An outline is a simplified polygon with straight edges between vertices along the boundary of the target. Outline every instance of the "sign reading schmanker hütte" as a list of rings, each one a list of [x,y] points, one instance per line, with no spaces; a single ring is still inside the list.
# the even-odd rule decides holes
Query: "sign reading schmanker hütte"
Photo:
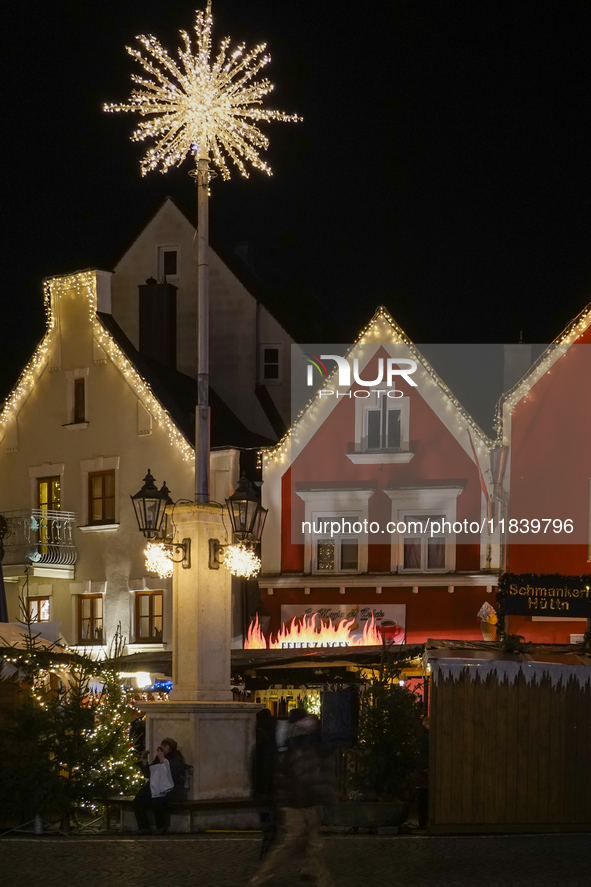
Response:
[[[525,574],[506,574],[500,576],[498,600],[506,615],[514,615],[551,616],[557,618],[570,618],[591,617],[591,575],[571,576],[556,574],[549,575]]]

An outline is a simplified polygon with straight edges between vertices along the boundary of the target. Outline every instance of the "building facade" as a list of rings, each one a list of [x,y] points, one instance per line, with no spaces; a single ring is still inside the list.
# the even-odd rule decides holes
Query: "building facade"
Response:
[[[244,252],[222,259],[214,247],[209,250],[210,276],[210,384],[228,407],[249,430],[271,440],[279,438],[290,423],[290,349],[293,339],[268,308],[260,295],[253,295],[256,278]],[[166,198],[115,264],[112,282],[112,315],[134,346],[141,350],[142,326],[158,307],[145,298],[146,280],[168,284],[172,291],[168,299],[175,304],[170,306],[170,364],[184,374],[196,379],[197,371],[197,295],[196,229],[194,223],[171,198]],[[158,325],[162,333],[169,317],[160,306]]]
[[[46,281],[47,332],[0,413],[0,510],[8,524],[3,565],[10,621],[19,619],[19,593],[24,592],[26,605],[48,636],[61,636],[74,648],[89,647],[99,654],[107,651],[118,630],[126,640],[126,653],[171,651],[171,581],[148,574],[145,565],[143,536],[139,533],[130,497],[141,488],[146,471],[150,468],[160,485],[165,481],[175,499],[194,500],[194,380],[136,350],[114,320],[111,311],[111,273],[90,271]],[[241,459],[267,439],[248,431],[212,391],[211,499],[221,503],[233,492],[239,476]],[[244,450],[229,445],[230,439],[243,445]]]
[[[520,381],[504,395],[499,405],[502,439],[506,454],[502,483],[505,521],[504,543],[506,569],[511,574],[535,576],[589,576],[591,572],[591,452],[589,446],[591,431],[591,308],[589,304],[542,354]],[[528,613],[508,616],[508,631],[538,642],[567,643],[581,640],[587,626],[586,617],[568,618],[566,611],[551,611],[549,597],[547,603],[530,601]]]
[[[372,616],[383,636],[398,643],[421,643],[429,637],[467,639],[482,637],[477,616],[483,603],[490,601],[498,577],[500,542],[492,521],[491,453],[495,447],[384,309],[380,309],[345,357],[353,371],[353,381],[345,385],[336,369],[328,374],[283,441],[263,454],[263,504],[270,509],[263,549],[263,571],[259,580],[263,602],[259,620],[268,636],[277,634],[294,615],[308,614],[321,621],[351,619],[353,634]],[[387,374],[393,366],[392,387],[388,391]],[[399,369],[413,365],[412,376]]]

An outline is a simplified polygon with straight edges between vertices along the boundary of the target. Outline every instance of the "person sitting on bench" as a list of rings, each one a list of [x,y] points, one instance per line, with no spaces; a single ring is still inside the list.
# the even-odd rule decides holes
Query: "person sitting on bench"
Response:
[[[165,738],[157,749],[157,753],[151,765],[148,765],[149,751],[144,751],[143,756],[142,771],[149,781],[145,783],[134,798],[133,806],[140,835],[150,834],[151,830],[147,809],[153,809],[157,834],[165,834],[168,825],[169,805],[171,801],[185,798],[185,762],[175,740],[171,738]]]

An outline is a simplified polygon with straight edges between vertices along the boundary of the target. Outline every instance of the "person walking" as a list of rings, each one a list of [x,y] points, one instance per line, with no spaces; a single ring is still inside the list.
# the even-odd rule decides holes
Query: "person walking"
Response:
[[[256,722],[256,741],[253,759],[252,777],[254,802],[257,806],[260,824],[263,837],[259,855],[259,860],[263,858],[276,839],[278,829],[274,774],[277,753],[276,732],[276,720],[269,709],[265,708],[257,713]]]
[[[296,709],[290,712],[288,730],[284,740],[285,750],[277,754],[276,791],[280,812],[281,829],[278,840],[265,856],[259,869],[249,882],[249,887],[260,887],[278,875],[284,874],[288,865],[303,865],[306,875],[311,877],[318,887],[333,887],[334,882],[326,865],[320,833],[320,806],[332,803],[332,784],[326,772],[320,741],[320,723],[318,718],[302,709]]]
[[[147,763],[149,752],[145,750],[142,771],[149,781],[145,783],[134,798],[133,807],[138,827],[138,834],[143,835],[151,833],[148,811],[152,807],[156,826],[155,834],[163,834],[167,832],[170,801],[185,797],[185,762],[175,740],[171,738],[165,738],[157,749],[157,753],[151,765]]]

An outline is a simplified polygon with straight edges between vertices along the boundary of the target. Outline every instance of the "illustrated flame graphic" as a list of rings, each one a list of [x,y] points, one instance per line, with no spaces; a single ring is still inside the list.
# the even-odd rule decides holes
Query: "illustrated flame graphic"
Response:
[[[290,623],[285,623],[275,637],[271,635],[268,643],[262,631],[257,615],[249,627],[244,646],[245,649],[282,649],[288,643],[303,647],[311,646],[316,647],[382,645],[385,635],[376,624],[373,615],[365,624],[361,638],[353,636],[352,629],[355,624],[355,619],[345,619],[336,624],[322,622],[319,628],[316,623],[316,618],[313,614],[293,618]],[[404,636],[403,630],[400,626],[400,641],[397,636],[391,639],[396,643],[401,643]]]

